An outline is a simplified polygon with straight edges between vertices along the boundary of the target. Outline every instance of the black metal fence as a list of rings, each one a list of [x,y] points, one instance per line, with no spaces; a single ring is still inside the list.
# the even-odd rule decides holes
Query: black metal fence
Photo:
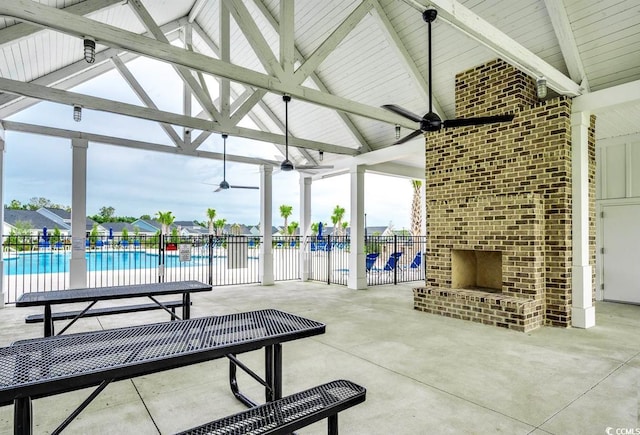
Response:
[[[259,253],[262,238],[249,236],[141,236],[120,236],[106,237],[88,236],[83,247],[74,247],[84,251],[87,270],[87,286],[94,287],[186,280],[197,280],[217,286],[258,283],[261,260]],[[66,289],[70,287],[70,270],[73,247],[71,237],[50,235],[46,241],[40,236],[22,236],[8,235],[3,239],[3,286],[6,303],[14,303],[22,293]],[[293,236],[274,236],[272,243],[274,280],[279,281],[301,279],[300,261],[308,261],[309,279],[330,284],[348,285],[350,238],[346,236],[305,237]],[[365,242],[367,278],[368,285],[394,284],[425,279],[425,267],[422,254],[426,245],[426,237],[396,236],[368,236]]]

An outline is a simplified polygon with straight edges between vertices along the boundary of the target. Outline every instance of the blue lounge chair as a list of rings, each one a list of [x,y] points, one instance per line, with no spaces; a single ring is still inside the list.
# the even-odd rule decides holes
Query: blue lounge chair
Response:
[[[402,252],[395,252],[390,255],[390,256],[385,265],[382,269],[372,269],[373,271],[380,272],[385,272],[392,271],[397,267],[399,258],[402,256]]]
[[[416,270],[420,268],[422,263],[422,254],[420,250],[416,255],[407,269],[414,270]]]
[[[366,255],[366,271],[369,272],[373,267],[373,266],[379,255],[379,253],[370,253]]]

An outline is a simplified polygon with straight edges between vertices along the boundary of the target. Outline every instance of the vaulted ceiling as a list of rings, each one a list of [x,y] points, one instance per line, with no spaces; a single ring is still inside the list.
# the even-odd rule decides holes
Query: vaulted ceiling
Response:
[[[420,12],[429,7],[437,9],[438,17],[433,26],[433,97],[435,110],[444,118],[454,118],[454,75],[498,57],[536,77],[545,77],[553,93],[576,97],[576,107],[598,114],[597,133],[598,140],[619,136],[640,137],[640,4],[635,0],[334,0],[321,1],[237,0],[38,0],[3,0],[0,4],[0,121],[5,129],[73,138],[78,132],[7,121],[8,117],[42,100],[156,121],[163,127],[172,145],[140,142],[124,137],[83,134],[91,141],[219,159],[220,154],[202,150],[201,145],[213,133],[222,133],[275,144],[284,152],[283,94],[292,95],[289,117],[291,154],[295,164],[318,165],[320,150],[337,173],[356,163],[368,165],[370,170],[413,177],[424,176],[423,138],[394,147],[396,123],[402,127],[403,135],[419,127],[415,123],[379,107],[392,102],[422,115],[428,106],[427,60],[427,29]],[[136,77],[126,63],[141,56],[172,64],[187,96],[181,110],[171,112],[158,108],[146,89],[144,77]],[[115,68],[138,96],[141,104],[129,104],[74,92],[73,87]],[[97,42],[96,62],[89,64],[83,58],[83,39],[90,37]],[[259,164],[265,161],[237,154],[228,159]],[[256,128],[244,127],[248,118]]]

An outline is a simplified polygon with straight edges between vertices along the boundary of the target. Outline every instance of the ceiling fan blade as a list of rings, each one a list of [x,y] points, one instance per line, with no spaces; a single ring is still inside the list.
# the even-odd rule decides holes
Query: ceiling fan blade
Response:
[[[468,118],[462,118],[447,120],[443,120],[443,127],[454,127],[469,126],[490,124],[504,122],[508,122],[514,119],[515,115],[511,114],[504,115],[500,115],[480,117]]]
[[[295,168],[297,170],[305,170],[324,169],[332,169],[335,167],[332,165],[296,165]]]
[[[390,111],[409,119],[416,122],[422,122],[422,117],[411,112],[399,106],[391,104],[380,106],[383,108]]]
[[[212,192],[216,193],[214,192],[220,192],[222,189],[219,187]]]
[[[259,188],[260,187],[252,186],[246,186],[230,185],[230,188],[239,189],[251,189],[258,190]]]
[[[395,142],[392,144],[395,145],[402,144],[409,141],[423,133],[422,132],[421,130],[416,130],[411,133]]]

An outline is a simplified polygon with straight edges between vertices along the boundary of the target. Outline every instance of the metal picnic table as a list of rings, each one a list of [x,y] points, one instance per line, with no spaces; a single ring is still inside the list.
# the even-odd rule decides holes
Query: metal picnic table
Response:
[[[235,369],[239,367],[264,386],[266,402],[282,398],[282,343],[325,333],[325,324],[274,309],[266,309],[256,311],[168,322],[20,341],[10,346],[0,348],[0,406],[14,403],[14,434],[32,434],[32,400],[89,387],[98,386],[93,392],[52,434],[59,433],[111,382],[226,357],[230,359],[229,381],[233,394],[249,407],[257,404],[239,390]],[[237,359],[235,355],[265,348],[265,375],[263,379]]]

